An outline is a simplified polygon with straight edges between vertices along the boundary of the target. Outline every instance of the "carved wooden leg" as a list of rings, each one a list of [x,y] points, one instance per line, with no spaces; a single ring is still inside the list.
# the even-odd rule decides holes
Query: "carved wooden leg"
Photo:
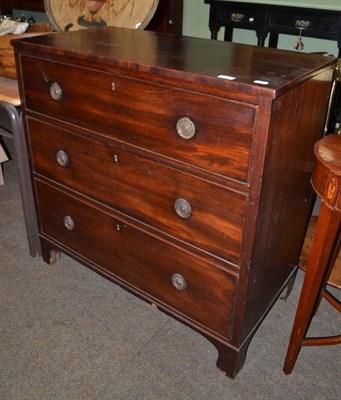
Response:
[[[225,27],[224,37],[224,41],[227,41],[232,42],[233,38],[233,28],[229,27]]]
[[[44,261],[49,264],[52,265],[56,264],[60,258],[60,251],[55,246],[48,242],[44,240],[41,241],[42,256]]]
[[[267,30],[266,32],[266,27],[263,25],[260,25],[256,26],[257,46],[263,46],[265,45],[265,41],[268,34]]]
[[[322,286],[323,289],[315,305],[314,314],[315,315],[318,309],[323,296],[323,291],[327,284],[339,253],[341,246],[341,234],[339,234],[333,250],[331,258],[328,263],[328,268]]]
[[[212,338],[207,337],[210,342],[215,346],[218,351],[218,358],[216,364],[218,369],[222,371],[230,378],[234,379],[243,366],[245,362],[247,350],[252,337],[249,338],[238,351],[219,341]]]
[[[278,42],[279,34],[277,33],[272,32],[270,33],[269,42],[269,47],[273,48],[277,48],[278,44]]]
[[[53,265],[59,261],[61,254],[60,256],[60,251],[54,249],[50,251],[50,259],[49,261],[51,265]]]
[[[287,374],[291,373],[300,351],[304,339],[309,327],[314,311],[316,302],[318,301],[321,291],[323,288],[324,280],[330,258],[340,226],[341,214],[332,210],[322,203],[319,218],[317,223],[316,230],[309,257],[304,280],[289,345],[283,370]]]
[[[211,32],[211,39],[216,40],[217,40],[219,29],[218,27],[218,29],[212,28],[210,28]]]

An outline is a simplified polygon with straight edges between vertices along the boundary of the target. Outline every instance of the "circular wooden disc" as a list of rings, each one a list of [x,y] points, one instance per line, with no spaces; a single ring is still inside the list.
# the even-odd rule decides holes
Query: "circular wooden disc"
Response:
[[[149,23],[155,12],[160,0],[44,0],[45,8],[50,22],[55,29],[59,31],[79,30],[94,27],[112,26],[136,29],[142,29]]]

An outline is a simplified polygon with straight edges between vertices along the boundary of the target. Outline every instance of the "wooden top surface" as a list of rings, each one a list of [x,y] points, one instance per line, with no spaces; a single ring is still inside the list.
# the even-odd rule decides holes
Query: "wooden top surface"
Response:
[[[295,86],[300,82],[316,74],[316,72],[336,63],[336,58],[303,53],[205,39],[182,37],[153,32],[110,27],[108,28],[93,28],[81,31],[65,32],[12,42],[17,50],[35,54],[53,54],[60,59],[64,56],[84,60],[88,60],[100,64],[126,68],[136,71],[156,74],[163,77],[172,79],[187,80],[198,84],[243,91],[251,95],[261,95],[267,97],[274,98]]]
[[[314,150],[316,158],[329,170],[333,172],[337,176],[341,177],[341,135],[329,135],[320,140],[315,144],[315,148]]]

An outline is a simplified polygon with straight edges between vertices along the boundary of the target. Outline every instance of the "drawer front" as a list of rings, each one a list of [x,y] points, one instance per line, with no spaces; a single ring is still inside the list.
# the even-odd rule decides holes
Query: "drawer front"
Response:
[[[296,15],[279,13],[271,13],[269,20],[269,28],[298,35],[299,31],[299,28],[303,27],[302,36],[312,36],[316,35],[320,37],[336,39],[339,25],[339,21],[337,15],[333,18],[327,18],[323,16],[303,15]]]
[[[22,61],[22,71],[25,82],[25,99],[27,108],[68,122],[169,157],[181,162],[192,165],[218,175],[225,176],[245,182],[248,178],[253,129],[256,111],[255,107],[204,94],[164,86],[93,70],[55,63],[23,56]],[[61,89],[52,85],[57,82]]]
[[[96,141],[52,126],[32,119],[28,119],[34,171],[115,208],[116,209],[203,249],[219,257],[238,263],[240,255],[246,202],[246,196],[145,158]]]
[[[249,29],[254,29],[255,25],[255,20],[261,18],[261,13],[255,10],[251,10],[241,4],[236,7],[226,7],[226,5],[222,5],[220,9],[219,22],[223,22],[236,25],[234,27],[238,28],[238,24],[244,28]]]
[[[226,337],[228,336],[233,307],[235,287],[235,277],[217,268],[190,254],[142,232],[123,222],[111,215],[105,214],[97,209],[40,181],[36,181],[37,195],[40,210],[41,230],[42,234],[54,239],[69,249],[96,264],[109,273],[174,309],[214,331]]]

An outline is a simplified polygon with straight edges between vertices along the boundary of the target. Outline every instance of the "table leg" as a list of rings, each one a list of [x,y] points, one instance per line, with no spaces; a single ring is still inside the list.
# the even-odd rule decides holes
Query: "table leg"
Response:
[[[279,34],[274,32],[270,32],[269,41],[269,47],[273,48],[277,48],[278,44],[278,42]]]
[[[217,40],[219,29],[220,28],[216,29],[210,28],[211,34],[211,39],[216,40]]]
[[[233,28],[231,27],[225,27],[224,37],[224,41],[227,41],[232,42],[233,38]]]

